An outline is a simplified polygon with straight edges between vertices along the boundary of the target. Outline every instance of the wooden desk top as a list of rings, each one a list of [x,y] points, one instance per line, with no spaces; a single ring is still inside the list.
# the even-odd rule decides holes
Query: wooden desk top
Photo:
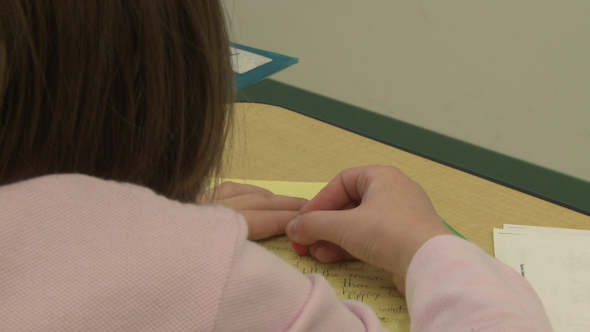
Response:
[[[229,160],[225,176],[232,178],[263,180],[311,182],[327,182],[343,170],[351,167],[375,164],[395,166],[422,185],[429,195],[439,215],[469,240],[477,244],[489,253],[493,254],[492,228],[502,228],[503,224],[516,224],[583,229],[590,230],[590,217],[495,183],[355,134],[280,107],[260,104],[241,103],[236,106],[236,121],[234,131],[233,146],[225,152]]]

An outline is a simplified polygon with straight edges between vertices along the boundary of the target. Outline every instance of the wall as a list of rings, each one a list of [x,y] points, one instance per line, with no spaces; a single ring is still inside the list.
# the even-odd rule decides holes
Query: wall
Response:
[[[234,42],[299,57],[301,63],[276,75],[273,79],[388,116],[585,180],[590,180],[590,1],[525,1],[521,0],[471,1],[424,0],[418,1],[383,0],[359,1],[343,0],[333,1],[311,0],[286,1],[272,0],[223,0],[230,18]]]

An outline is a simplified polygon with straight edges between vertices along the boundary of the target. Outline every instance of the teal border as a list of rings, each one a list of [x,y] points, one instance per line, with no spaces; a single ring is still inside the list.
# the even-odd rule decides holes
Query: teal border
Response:
[[[243,74],[234,73],[236,88],[238,91],[247,87],[295,64],[300,60],[297,58],[258,49],[235,43],[230,43],[231,46],[272,59],[272,61],[249,71]]]
[[[590,215],[590,183],[576,178],[492,151],[391,118],[323,96],[272,80],[267,79],[238,92],[238,101],[256,102],[277,105],[390,145],[473,174],[585,214]]]

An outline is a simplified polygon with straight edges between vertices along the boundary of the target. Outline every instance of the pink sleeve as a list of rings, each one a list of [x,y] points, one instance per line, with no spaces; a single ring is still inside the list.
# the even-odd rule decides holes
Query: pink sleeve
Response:
[[[78,175],[52,175],[0,187],[0,331],[293,331],[384,331],[377,316],[370,308],[360,303],[339,300],[333,289],[323,277],[316,275],[306,276],[262,247],[246,240],[247,226],[242,216],[228,209],[218,206],[199,206],[171,201],[145,188]]]
[[[340,301],[330,284],[320,275],[305,275],[259,245],[245,240],[239,249],[229,275],[221,301],[214,331],[362,331],[384,331],[378,317],[371,308],[359,302],[349,301]]]
[[[536,331],[553,331],[544,309],[538,296],[526,280],[515,271],[497,260],[472,243],[450,235],[434,237],[421,247],[413,259],[408,270],[406,288],[406,297],[412,321],[412,331]]]

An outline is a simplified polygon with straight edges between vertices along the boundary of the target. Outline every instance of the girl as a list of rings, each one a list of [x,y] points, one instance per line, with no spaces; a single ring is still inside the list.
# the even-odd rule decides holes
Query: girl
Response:
[[[551,328],[538,298],[523,278],[470,243],[452,236],[439,220],[423,189],[394,168],[374,166],[348,170],[339,175],[312,201],[274,196],[259,188],[227,184],[202,195],[211,178],[219,176],[222,154],[232,117],[233,87],[227,36],[222,8],[218,0],[0,0],[0,318],[0,331],[382,331],[382,326],[372,310],[359,302],[340,301],[322,276],[303,275],[249,240],[286,232],[296,242],[310,246],[311,253],[324,262],[355,257],[390,271],[399,290],[406,293],[415,331],[468,330],[494,330],[547,331]]]

